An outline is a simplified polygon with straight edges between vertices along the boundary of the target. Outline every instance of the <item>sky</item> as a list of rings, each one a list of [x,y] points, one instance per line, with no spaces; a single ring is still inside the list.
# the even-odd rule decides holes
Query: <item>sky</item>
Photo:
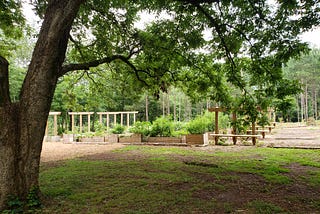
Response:
[[[309,43],[311,47],[320,48],[320,27],[318,27],[316,28],[311,31],[305,33],[301,35],[301,37],[302,41],[307,42]]]

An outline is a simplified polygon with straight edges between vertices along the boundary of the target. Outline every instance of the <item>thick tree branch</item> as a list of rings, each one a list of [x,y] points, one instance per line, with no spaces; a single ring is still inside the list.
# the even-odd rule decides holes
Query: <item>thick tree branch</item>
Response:
[[[71,71],[82,70],[88,70],[93,67],[96,67],[102,64],[109,63],[116,60],[120,60],[124,59],[128,60],[128,58],[124,56],[120,55],[112,55],[114,56],[107,57],[89,62],[76,64],[70,64],[64,65],[59,73],[59,77],[60,77],[67,73]]]
[[[9,88],[9,81],[8,68],[9,64],[7,60],[1,56],[0,57],[0,107],[1,107],[7,104],[11,103]]]
[[[148,86],[147,82],[140,78],[139,73],[140,72],[148,73],[146,71],[140,70],[135,67],[129,60],[131,56],[135,53],[137,53],[137,51],[132,51],[129,56],[115,55],[108,57],[102,58],[104,59],[95,60],[90,62],[77,64],[72,64],[64,65],[59,73],[59,77],[60,77],[67,73],[71,71],[82,70],[88,70],[93,67],[96,67],[102,64],[109,63],[110,63],[116,60],[119,60],[123,62],[129,66],[134,72],[136,76],[139,81],[144,83],[147,87]]]

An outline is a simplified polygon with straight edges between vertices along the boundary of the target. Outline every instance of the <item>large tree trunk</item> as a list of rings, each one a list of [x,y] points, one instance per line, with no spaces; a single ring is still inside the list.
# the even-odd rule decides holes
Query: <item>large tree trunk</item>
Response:
[[[0,197],[0,210],[5,209],[8,197],[13,196],[25,200],[28,193],[32,188],[39,188],[38,182],[40,157],[47,118],[58,77],[64,61],[70,30],[76,15],[83,0],[53,0],[49,2],[44,19],[28,70],[20,95],[20,101],[17,103],[11,103],[8,99],[9,90],[7,85],[5,89],[1,88],[0,97],[4,97],[0,102]],[[0,65],[2,68],[0,73],[5,73],[6,63],[2,60]],[[7,79],[0,82],[7,82]],[[6,76],[2,74],[0,77]]]

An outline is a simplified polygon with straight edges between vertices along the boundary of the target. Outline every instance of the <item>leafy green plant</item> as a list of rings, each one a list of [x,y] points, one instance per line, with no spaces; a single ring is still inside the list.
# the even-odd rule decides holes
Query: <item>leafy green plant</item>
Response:
[[[34,213],[40,206],[41,208],[41,204],[39,196],[39,188],[37,187],[32,187],[29,192],[28,194],[25,202],[21,201],[19,197],[15,196],[9,196],[8,199],[7,205],[7,209],[2,211],[1,213],[4,214],[12,214],[25,213],[26,211],[29,213]]]
[[[102,123],[96,122],[95,129],[95,136],[103,136],[105,133],[107,129],[106,126],[105,127]]]
[[[174,131],[172,134],[173,136],[177,137],[188,134],[187,125],[187,123],[179,122],[175,122],[173,123]]]
[[[125,127],[119,124],[116,124],[111,131],[111,133],[116,134],[123,134],[125,130]]]
[[[4,214],[12,214],[23,213],[23,203],[18,197],[14,196],[9,196],[8,199],[7,204],[7,208],[9,208],[1,212]]]
[[[151,127],[151,123],[149,122],[144,122],[146,121],[142,122],[138,121],[128,130],[132,133],[136,134],[140,134],[144,136],[148,136],[150,135]]]
[[[39,196],[39,187],[32,187],[30,191],[27,196],[27,206],[29,210],[33,210],[38,208],[42,205],[41,204]]]
[[[155,137],[155,136],[166,137],[172,136],[173,131],[174,129],[173,122],[172,122],[170,117],[159,117],[153,122],[150,134],[150,136]]]
[[[194,119],[189,122],[187,126],[187,129],[190,134],[202,134],[209,131],[213,131],[214,129],[214,114],[209,112],[206,112],[204,115],[200,116],[198,116]]]

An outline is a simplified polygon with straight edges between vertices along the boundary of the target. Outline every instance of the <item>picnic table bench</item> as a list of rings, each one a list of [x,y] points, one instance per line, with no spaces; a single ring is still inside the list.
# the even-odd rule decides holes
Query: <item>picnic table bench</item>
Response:
[[[236,140],[238,137],[243,138],[252,138],[253,145],[255,145],[256,141],[256,138],[260,137],[260,135],[246,134],[222,134],[218,133],[220,134],[211,133],[210,136],[214,136],[216,140],[217,143],[218,138],[221,137],[232,137],[233,139],[234,144],[236,144]]]
[[[269,133],[271,132],[268,130],[255,130],[255,133],[257,133],[261,134],[263,139],[265,139],[265,137],[266,133],[270,132]],[[247,130],[247,132],[246,130],[247,134],[251,134],[252,132],[252,130]]]
[[[256,129],[259,130],[259,128],[266,128],[270,131],[268,132],[271,133],[272,129],[276,127],[274,126],[256,126]]]

